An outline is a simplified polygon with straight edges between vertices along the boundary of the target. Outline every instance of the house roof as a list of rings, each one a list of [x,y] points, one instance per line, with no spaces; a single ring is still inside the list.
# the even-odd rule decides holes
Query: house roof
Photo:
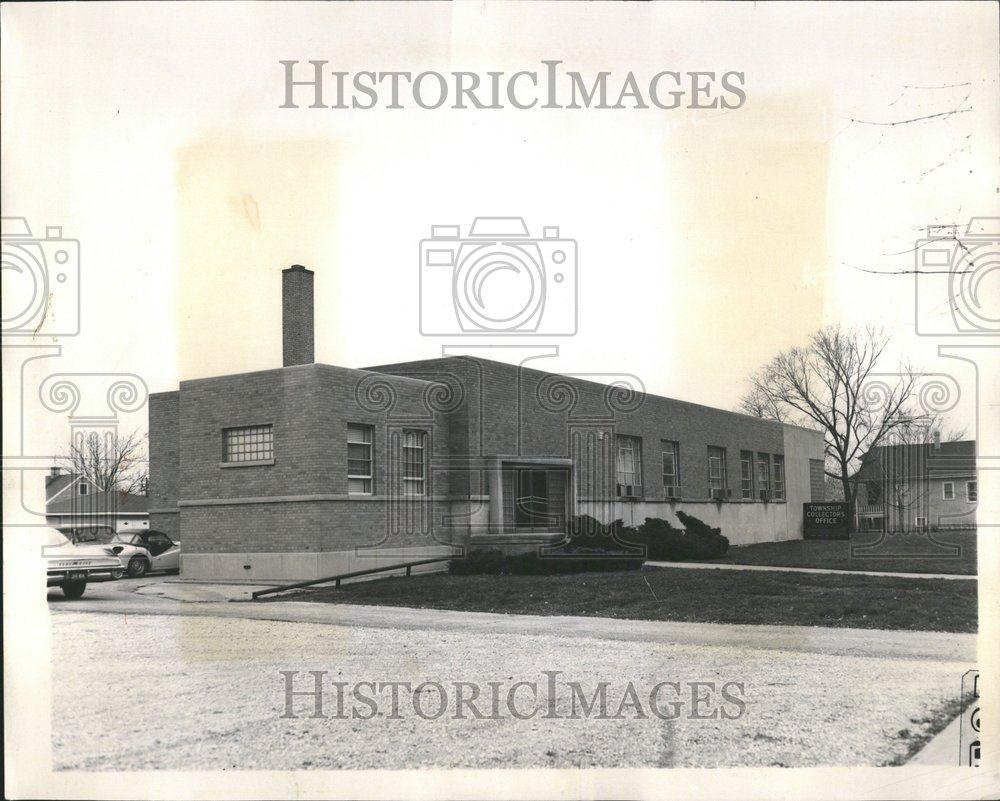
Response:
[[[82,495],[75,493],[64,493],[46,503],[46,515],[120,514],[125,515],[148,514],[148,497],[124,492],[113,491],[111,492],[95,492]]]
[[[953,442],[897,444],[873,448],[866,454],[856,475],[864,479],[879,470],[881,465],[890,468],[896,473],[905,472],[915,476],[928,478],[965,475],[972,476],[976,471],[976,440],[963,440]]]

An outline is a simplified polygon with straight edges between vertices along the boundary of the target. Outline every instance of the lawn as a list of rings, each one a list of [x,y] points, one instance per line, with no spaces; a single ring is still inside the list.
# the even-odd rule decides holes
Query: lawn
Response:
[[[572,615],[634,619],[746,624],[764,624],[969,632],[977,631],[977,582],[964,580],[919,579],[756,571],[694,570],[649,567],[634,571],[548,575],[449,575],[444,573],[387,579],[287,593],[282,599],[330,603],[364,604],[539,615]]]
[[[974,530],[944,532],[883,535],[876,533],[855,533],[849,541],[798,540],[764,543],[732,547],[724,558],[711,561],[720,563],[888,572],[930,573],[973,575],[977,574],[976,537]]]

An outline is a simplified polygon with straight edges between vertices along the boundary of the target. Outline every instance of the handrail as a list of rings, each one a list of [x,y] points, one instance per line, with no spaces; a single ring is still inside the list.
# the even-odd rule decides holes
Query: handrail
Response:
[[[265,589],[253,592],[251,596],[253,601],[262,596],[331,582],[335,582],[335,587],[340,588],[340,580],[405,568],[405,576],[410,576],[412,567],[444,561],[449,561],[454,558],[454,554],[444,557],[432,558],[357,571],[349,572],[323,578]]]

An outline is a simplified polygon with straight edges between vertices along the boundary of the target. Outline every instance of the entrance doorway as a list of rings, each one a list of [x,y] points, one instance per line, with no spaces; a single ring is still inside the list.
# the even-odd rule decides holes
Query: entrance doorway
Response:
[[[522,532],[561,532],[565,529],[568,476],[568,470],[540,467],[507,467],[503,470],[504,486],[504,528],[509,531]]]

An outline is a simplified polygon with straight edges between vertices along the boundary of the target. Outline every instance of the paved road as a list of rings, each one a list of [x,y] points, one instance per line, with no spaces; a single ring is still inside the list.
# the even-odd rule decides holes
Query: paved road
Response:
[[[962,673],[970,663],[969,635],[723,626],[491,615],[281,602],[258,604],[221,602],[233,589],[166,585],[159,578],[90,586],[83,602],[64,602],[51,593],[54,667],[53,752],[57,767],[83,769],[377,767],[457,766],[661,766],[882,764],[906,752],[908,739],[922,730],[925,719],[955,696]],[[293,718],[286,718],[283,669],[294,671],[292,689],[311,690],[309,670],[324,671],[324,715],[317,719],[312,697],[294,698]],[[394,716],[387,688],[365,692],[376,700],[377,715],[368,720],[369,705],[354,700],[349,691],[357,681],[411,682]],[[536,684],[544,711],[524,721],[513,716],[505,695],[518,680]],[[606,681],[609,715],[572,716],[573,691],[564,682],[578,682],[588,699]],[[470,682],[481,688],[478,720],[467,706],[459,719],[453,682]],[[680,682],[680,692],[658,696],[665,720],[654,714],[648,697],[659,682]],[[553,718],[549,718],[545,671],[560,671]],[[433,711],[441,698],[427,681],[443,684],[447,711],[432,721],[416,711]],[[691,683],[713,682],[708,702],[696,710]],[[347,682],[346,715],[338,718],[334,681]],[[512,707],[523,715],[535,705],[524,687]],[[499,682],[500,714],[492,715],[488,683]],[[726,682],[745,705],[744,709],[720,696]],[[624,704],[631,681],[640,706]],[[163,593],[209,600],[179,602]],[[712,714],[716,717],[692,720],[691,713]]]

